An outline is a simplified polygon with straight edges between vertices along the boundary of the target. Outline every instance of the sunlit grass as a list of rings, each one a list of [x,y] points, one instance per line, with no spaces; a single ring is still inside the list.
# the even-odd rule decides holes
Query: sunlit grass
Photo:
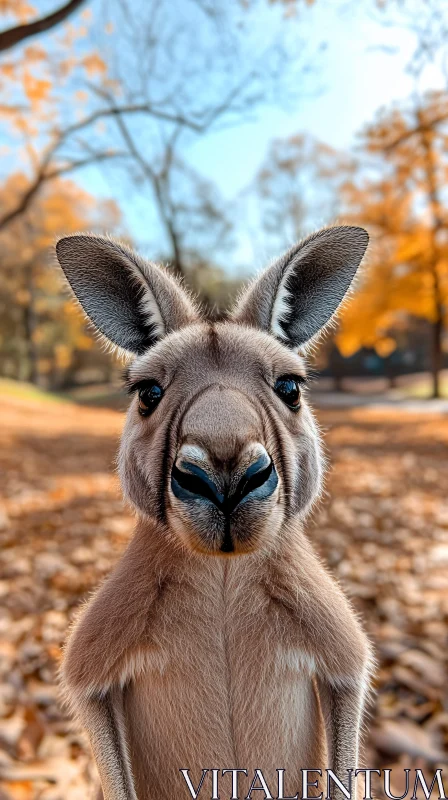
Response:
[[[57,394],[43,390],[30,383],[0,378],[0,395],[14,397],[21,399],[37,400],[45,402],[51,402],[60,403],[69,402],[66,398]]]
[[[400,394],[407,398],[424,399],[432,398],[432,382],[430,374],[426,374],[411,384],[406,386],[400,387]],[[448,398],[448,375],[445,370],[440,379],[440,393],[442,398]]]
[[[25,400],[40,401],[47,403],[72,403],[84,406],[96,406],[120,410],[125,410],[128,404],[128,399],[125,393],[119,387],[105,384],[77,387],[69,391],[58,394],[53,392],[46,391],[27,382],[16,381],[9,379],[0,378],[0,397],[11,397]]]

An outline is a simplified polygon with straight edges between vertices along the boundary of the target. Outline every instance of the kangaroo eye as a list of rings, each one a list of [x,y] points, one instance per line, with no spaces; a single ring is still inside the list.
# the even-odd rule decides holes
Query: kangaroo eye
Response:
[[[138,408],[140,415],[145,417],[150,415],[154,410],[162,398],[164,393],[162,387],[155,381],[150,381],[139,387],[138,392],[139,402],[139,406]]]
[[[285,375],[278,378],[274,386],[274,390],[277,394],[287,406],[294,410],[298,410],[300,407],[300,402],[301,394],[299,385],[300,379],[294,376]]]

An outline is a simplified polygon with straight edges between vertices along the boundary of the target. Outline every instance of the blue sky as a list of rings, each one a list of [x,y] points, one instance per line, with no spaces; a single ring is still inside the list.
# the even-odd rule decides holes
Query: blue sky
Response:
[[[207,133],[202,138],[184,137],[183,158],[205,177],[215,182],[224,199],[230,203],[251,183],[264,158],[271,140],[305,132],[338,149],[348,150],[356,146],[356,134],[372,119],[379,108],[408,97],[415,88],[413,79],[406,69],[415,46],[414,35],[404,25],[384,25],[395,13],[393,0],[388,0],[387,15],[378,10],[376,0],[318,0],[309,8],[299,1],[300,11],[298,18],[284,26],[293,49],[297,47],[297,61],[305,60],[325,41],[325,48],[310,60],[311,70],[299,73],[296,99],[286,109],[269,103],[259,107],[250,122]],[[75,179],[94,195],[115,198],[119,203],[123,216],[123,228],[146,254],[163,251],[163,235],[148,194],[132,185],[123,174],[117,175],[110,166],[100,165],[76,173]],[[261,266],[257,261],[261,249],[256,247],[258,234],[256,230],[238,230],[236,247],[231,255],[220,262],[231,272]],[[273,8],[266,4],[256,16],[252,39],[246,47],[261,51],[271,35],[272,22],[280,18],[280,7]],[[104,0],[94,0],[85,6],[92,9],[95,23],[90,34],[90,44],[97,46],[107,59],[107,39],[95,38],[106,20],[102,13]],[[425,71],[419,88],[440,88],[444,85],[441,71],[434,65]],[[414,22],[420,20],[421,0],[407,0],[406,8],[414,9]],[[325,219],[312,219],[309,224],[313,227],[332,221]],[[40,11],[49,10],[48,0],[42,0]],[[139,7],[131,3],[132,12]]]
[[[304,94],[287,113],[275,108],[263,108],[255,123],[209,136],[191,146],[190,157],[197,167],[214,178],[226,195],[230,196],[250,181],[264,156],[270,139],[305,131],[336,148],[346,149],[353,146],[357,132],[372,119],[377,109],[409,94],[413,88],[413,80],[406,72],[406,67],[413,49],[414,37],[405,31],[387,28],[375,21],[382,16],[365,11],[374,4],[364,0],[364,10],[354,12],[354,6],[343,12],[340,3],[318,2],[308,10],[301,26],[310,42],[321,37],[329,43],[316,64],[317,75],[304,78]]]
[[[318,59],[314,59],[313,71],[300,77],[303,87],[296,102],[286,110],[268,105],[261,107],[251,122],[208,134],[187,144],[184,151],[187,159],[199,172],[216,183],[224,197],[230,201],[251,182],[264,157],[271,139],[284,137],[299,132],[306,132],[336,148],[349,149],[356,146],[356,135],[365,124],[371,121],[378,109],[410,95],[415,87],[414,80],[406,69],[415,45],[415,38],[405,27],[398,25],[387,26],[381,23],[386,18],[377,9],[374,0],[362,0],[358,3],[318,0],[313,6],[304,10],[294,28],[297,33],[297,46],[302,48],[304,39],[311,49],[323,40],[327,44]],[[119,196],[126,225],[137,242],[144,247],[148,244],[148,229],[153,221],[149,206],[141,194],[131,192],[126,200]],[[231,272],[243,265],[250,268],[255,251],[249,238],[240,233],[236,252],[225,264]],[[111,184],[95,169],[81,176],[87,188],[107,195],[111,193]],[[435,67],[426,71],[419,88],[439,88],[444,84],[440,71]],[[317,225],[330,221],[319,219],[311,222]]]

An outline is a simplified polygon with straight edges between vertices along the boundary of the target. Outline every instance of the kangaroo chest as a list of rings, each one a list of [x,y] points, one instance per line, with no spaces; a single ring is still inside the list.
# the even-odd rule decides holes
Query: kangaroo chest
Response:
[[[125,692],[125,719],[131,719],[129,747],[140,798],[187,798],[191,796],[180,770],[189,768],[194,786],[198,786],[203,769],[247,769],[250,776],[256,768],[276,779],[276,769],[289,769],[289,779],[299,781],[300,768],[321,763],[321,718],[310,665],[294,638],[286,612],[274,605],[265,591],[236,560],[213,559],[183,579],[181,575],[167,584],[148,626],[148,644],[136,659],[139,667]],[[199,798],[212,797],[210,774],[209,787],[205,779]],[[219,797],[227,797],[223,779]],[[231,798],[231,778],[228,774],[229,794]]]

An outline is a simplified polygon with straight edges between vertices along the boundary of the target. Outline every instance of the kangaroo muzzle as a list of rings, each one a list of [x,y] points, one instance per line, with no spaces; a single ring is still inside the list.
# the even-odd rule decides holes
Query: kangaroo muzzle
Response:
[[[252,537],[250,520],[265,514],[270,501],[277,488],[279,481],[278,474],[272,459],[262,444],[257,442],[246,447],[238,457],[227,462],[216,463],[212,455],[202,447],[192,444],[183,444],[179,450],[171,474],[171,490],[176,499],[180,502],[192,525],[209,549],[223,553],[234,552]]]

